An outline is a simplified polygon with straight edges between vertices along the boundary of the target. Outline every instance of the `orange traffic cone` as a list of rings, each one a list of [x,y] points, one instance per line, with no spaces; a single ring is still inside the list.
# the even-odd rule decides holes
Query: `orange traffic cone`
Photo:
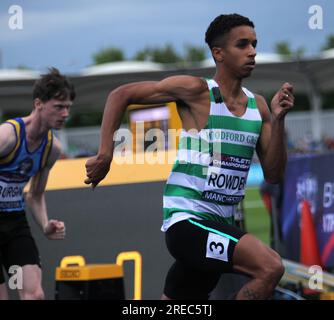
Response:
[[[305,200],[302,202],[301,217],[301,232],[300,255],[300,262],[305,265],[309,266],[313,265],[317,265],[322,266],[322,264],[319,250],[315,227],[311,211],[309,202]],[[306,287],[302,289],[305,297],[309,297],[317,299],[317,291]]]
[[[301,232],[300,255],[300,262],[305,265],[309,266],[313,265],[317,265],[322,266],[321,258],[317,239],[315,226],[313,220],[309,202],[305,200],[302,201],[301,218]]]
[[[268,193],[264,193],[262,196],[262,200],[265,206],[265,207],[270,215],[272,214],[272,202],[271,195]]]

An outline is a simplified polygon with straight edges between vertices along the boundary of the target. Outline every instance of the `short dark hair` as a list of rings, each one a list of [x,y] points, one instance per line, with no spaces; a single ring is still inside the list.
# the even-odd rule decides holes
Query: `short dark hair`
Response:
[[[72,102],[74,100],[76,95],[73,84],[71,84],[67,78],[59,72],[59,70],[53,67],[48,69],[49,73],[43,75],[35,82],[33,90],[33,99],[39,98],[42,102],[46,102],[52,99],[64,100],[69,98]]]
[[[213,20],[209,26],[206,32],[205,37],[205,41],[211,49],[216,46],[218,46],[218,40],[220,40],[222,36],[226,34],[232,29],[239,26],[249,26],[254,28],[254,23],[248,18],[235,13],[233,14],[220,15]]]

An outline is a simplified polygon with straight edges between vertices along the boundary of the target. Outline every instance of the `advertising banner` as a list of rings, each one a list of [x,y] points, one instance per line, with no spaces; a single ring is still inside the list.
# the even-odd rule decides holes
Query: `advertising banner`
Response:
[[[319,155],[311,155],[295,156],[290,158],[287,164],[284,186],[284,191],[282,209],[280,217],[280,222],[282,233],[282,241],[284,245],[286,258],[300,262],[300,249],[301,245],[300,240],[301,210],[301,204],[304,199],[309,202],[316,231],[317,240],[323,266],[330,268],[334,268],[334,153]]]

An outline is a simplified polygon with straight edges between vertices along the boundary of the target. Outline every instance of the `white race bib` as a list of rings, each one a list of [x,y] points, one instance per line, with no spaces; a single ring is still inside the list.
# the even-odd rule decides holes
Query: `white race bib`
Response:
[[[228,249],[230,240],[227,238],[222,236],[215,233],[209,233],[208,236],[207,244],[206,257],[220,260],[228,262]]]
[[[245,187],[250,166],[251,161],[248,159],[223,155],[219,156],[215,155],[213,158],[212,164],[208,168],[207,176],[205,186],[202,195],[203,200],[223,204],[233,205],[239,203],[244,198],[245,192]]]
[[[0,210],[2,210],[6,211],[6,209],[23,209],[23,190],[26,184],[26,182],[15,182],[7,183],[3,181],[0,180]]]

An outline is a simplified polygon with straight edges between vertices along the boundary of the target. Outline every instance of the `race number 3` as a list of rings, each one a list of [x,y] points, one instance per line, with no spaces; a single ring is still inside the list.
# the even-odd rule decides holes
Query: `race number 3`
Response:
[[[220,235],[213,233],[209,233],[207,242],[206,257],[220,260],[228,262],[228,253],[229,239]]]

